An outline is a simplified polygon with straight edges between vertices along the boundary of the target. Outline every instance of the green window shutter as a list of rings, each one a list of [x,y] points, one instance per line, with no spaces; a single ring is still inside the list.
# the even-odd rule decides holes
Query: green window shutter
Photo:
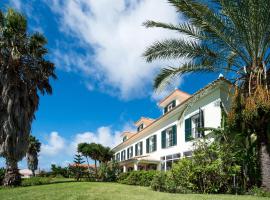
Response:
[[[163,132],[162,130],[161,136],[161,140],[162,148],[166,148],[166,130],[164,130]]]
[[[149,138],[147,138],[146,141],[146,153],[149,153]]]
[[[154,140],[153,151],[156,151],[157,147],[157,143],[156,145],[157,141],[157,138],[155,134],[153,137],[154,137],[153,142]]]
[[[168,107],[167,109],[167,105],[164,109],[164,114],[167,113]]]
[[[130,157],[130,152],[129,154],[130,150],[128,147],[127,152],[127,159],[131,158]]]
[[[191,130],[192,132],[191,125],[191,118],[189,118],[185,120],[185,141],[189,141],[191,138],[191,132],[192,134]]]
[[[173,144],[171,145],[177,145],[177,127],[175,124],[172,128],[173,136]]]
[[[131,148],[131,157],[133,157],[133,145]]]
[[[199,120],[200,120],[199,124],[199,128],[204,128],[204,113],[202,109],[200,107],[199,112]],[[199,133],[200,131],[201,136],[204,136],[204,130],[200,130]]]
[[[136,144],[135,147],[135,156],[138,156],[138,144]]]
[[[144,154],[143,153],[143,142],[140,142],[140,155]]]

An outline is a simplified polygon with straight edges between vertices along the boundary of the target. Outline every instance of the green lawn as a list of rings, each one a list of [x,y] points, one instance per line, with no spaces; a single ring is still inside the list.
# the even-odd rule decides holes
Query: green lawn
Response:
[[[64,183],[57,183],[48,185],[25,187],[7,189],[5,188],[0,189],[0,199],[7,200],[50,200],[90,200],[94,199],[97,200],[144,200],[165,200],[163,199],[172,200],[232,200],[236,199],[243,200],[250,200],[267,199],[267,198],[248,196],[219,195],[203,195],[189,194],[185,195],[181,194],[174,194],[155,192],[149,188],[136,186],[131,186],[123,185],[115,183],[101,183],[79,182],[80,183],[72,182],[68,182]]]

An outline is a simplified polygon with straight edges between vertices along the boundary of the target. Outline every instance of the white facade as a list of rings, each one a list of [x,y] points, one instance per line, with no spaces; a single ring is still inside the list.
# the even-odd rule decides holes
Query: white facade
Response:
[[[162,103],[163,107],[166,105],[166,101],[175,101],[173,108],[165,113],[159,118],[155,120],[143,129],[138,132],[133,134],[126,140],[114,148],[115,157],[123,168],[124,172],[128,170],[150,169],[167,170],[169,169],[173,160],[177,160],[186,156],[190,156],[193,148],[193,141],[202,134],[207,134],[207,132],[203,132],[197,127],[209,127],[216,128],[220,126],[221,120],[221,103],[226,110],[230,109],[230,99],[228,95],[230,89],[228,81],[223,78],[219,78],[219,79],[211,83],[193,95],[184,97],[175,95],[171,95]],[[147,152],[147,147],[151,149],[151,138],[147,146],[147,139],[152,136],[155,136],[156,140],[156,147],[153,152]],[[140,142],[142,142],[142,155],[135,156],[135,145]],[[130,147],[133,147],[132,157],[127,157],[129,147],[129,154],[131,155]],[[125,158],[121,157],[121,152],[125,151]],[[186,138],[187,134],[191,134],[191,139]],[[164,144],[172,145],[169,147],[165,147]]]

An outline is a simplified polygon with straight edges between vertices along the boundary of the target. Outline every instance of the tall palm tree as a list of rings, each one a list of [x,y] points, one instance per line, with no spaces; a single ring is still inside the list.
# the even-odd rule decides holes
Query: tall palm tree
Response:
[[[39,102],[39,94],[44,95],[45,93],[52,94],[52,89],[49,80],[51,78],[56,78],[54,64],[44,58],[47,53],[45,46],[47,42],[43,35],[39,33],[27,34],[27,23],[26,18],[21,14],[11,9],[4,13],[0,11],[0,95],[0,125],[0,155],[6,159],[6,174],[3,182],[5,186],[12,185],[16,185],[20,184],[20,176],[18,172],[17,162],[21,160],[25,156],[27,149],[29,136],[32,122],[35,116],[35,112],[38,108]]]
[[[158,59],[174,59],[185,58],[186,62],[178,66],[171,66],[162,69],[155,79],[154,87],[160,89],[169,84],[172,78],[189,73],[216,72],[227,73],[229,78],[239,87],[241,96],[248,99],[247,104],[255,105],[255,112],[250,112],[253,117],[247,116],[249,126],[256,132],[258,139],[257,139],[260,150],[260,157],[262,176],[262,185],[265,189],[270,190],[270,149],[269,144],[270,139],[267,130],[269,131],[268,123],[270,118],[269,98],[270,52],[270,1],[260,0],[211,0],[207,1],[193,0],[168,0],[176,9],[180,13],[184,16],[185,22],[176,25],[152,21],[145,22],[145,27],[158,27],[176,31],[187,36],[189,39],[169,39],[156,42],[145,51],[144,56],[148,62]],[[255,96],[259,93],[263,100],[259,103],[256,103]]]
[[[35,176],[35,170],[37,170],[38,166],[38,154],[40,151],[41,144],[38,139],[37,140],[34,136],[30,135],[29,139],[27,152],[26,154],[28,169],[30,169],[32,171],[32,175]]]

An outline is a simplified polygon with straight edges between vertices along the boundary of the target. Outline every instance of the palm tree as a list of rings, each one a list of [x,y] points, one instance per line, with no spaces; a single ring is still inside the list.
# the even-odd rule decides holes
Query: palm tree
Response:
[[[227,74],[231,79],[239,88],[239,93],[245,101],[245,111],[243,115],[249,128],[255,131],[257,136],[257,141],[260,151],[260,159],[262,178],[262,185],[265,189],[270,190],[270,161],[269,132],[270,107],[269,103],[270,99],[269,95],[270,55],[270,1],[260,0],[216,0],[212,1],[186,0],[168,0],[176,9],[180,13],[185,17],[185,22],[176,25],[152,21],[148,21],[143,24],[147,27],[159,27],[175,31],[188,36],[188,39],[170,39],[156,42],[145,51],[144,56],[149,63],[157,59],[174,59],[185,58],[186,62],[178,66],[171,66],[162,69],[155,79],[154,86],[157,89],[161,89],[171,82],[172,78],[185,74],[190,73],[219,72]],[[256,102],[256,94],[261,96],[260,103]]]
[[[38,166],[38,154],[40,151],[41,144],[38,139],[37,140],[34,136],[30,135],[29,139],[27,152],[26,155],[27,160],[28,168],[29,169],[32,171],[32,175],[35,176],[35,170],[37,170]]]
[[[39,102],[39,94],[52,93],[52,89],[49,80],[51,77],[56,79],[54,64],[45,59],[47,52],[45,46],[47,42],[43,35],[39,33],[27,34],[27,22],[25,17],[21,14],[11,9],[9,9],[6,13],[0,12],[0,95],[0,108],[1,112],[0,119],[0,155],[6,159],[6,174],[3,182],[5,186],[20,184],[20,176],[18,172],[17,162],[21,160],[26,154],[31,126],[31,124],[35,116],[35,112],[38,108]]]

